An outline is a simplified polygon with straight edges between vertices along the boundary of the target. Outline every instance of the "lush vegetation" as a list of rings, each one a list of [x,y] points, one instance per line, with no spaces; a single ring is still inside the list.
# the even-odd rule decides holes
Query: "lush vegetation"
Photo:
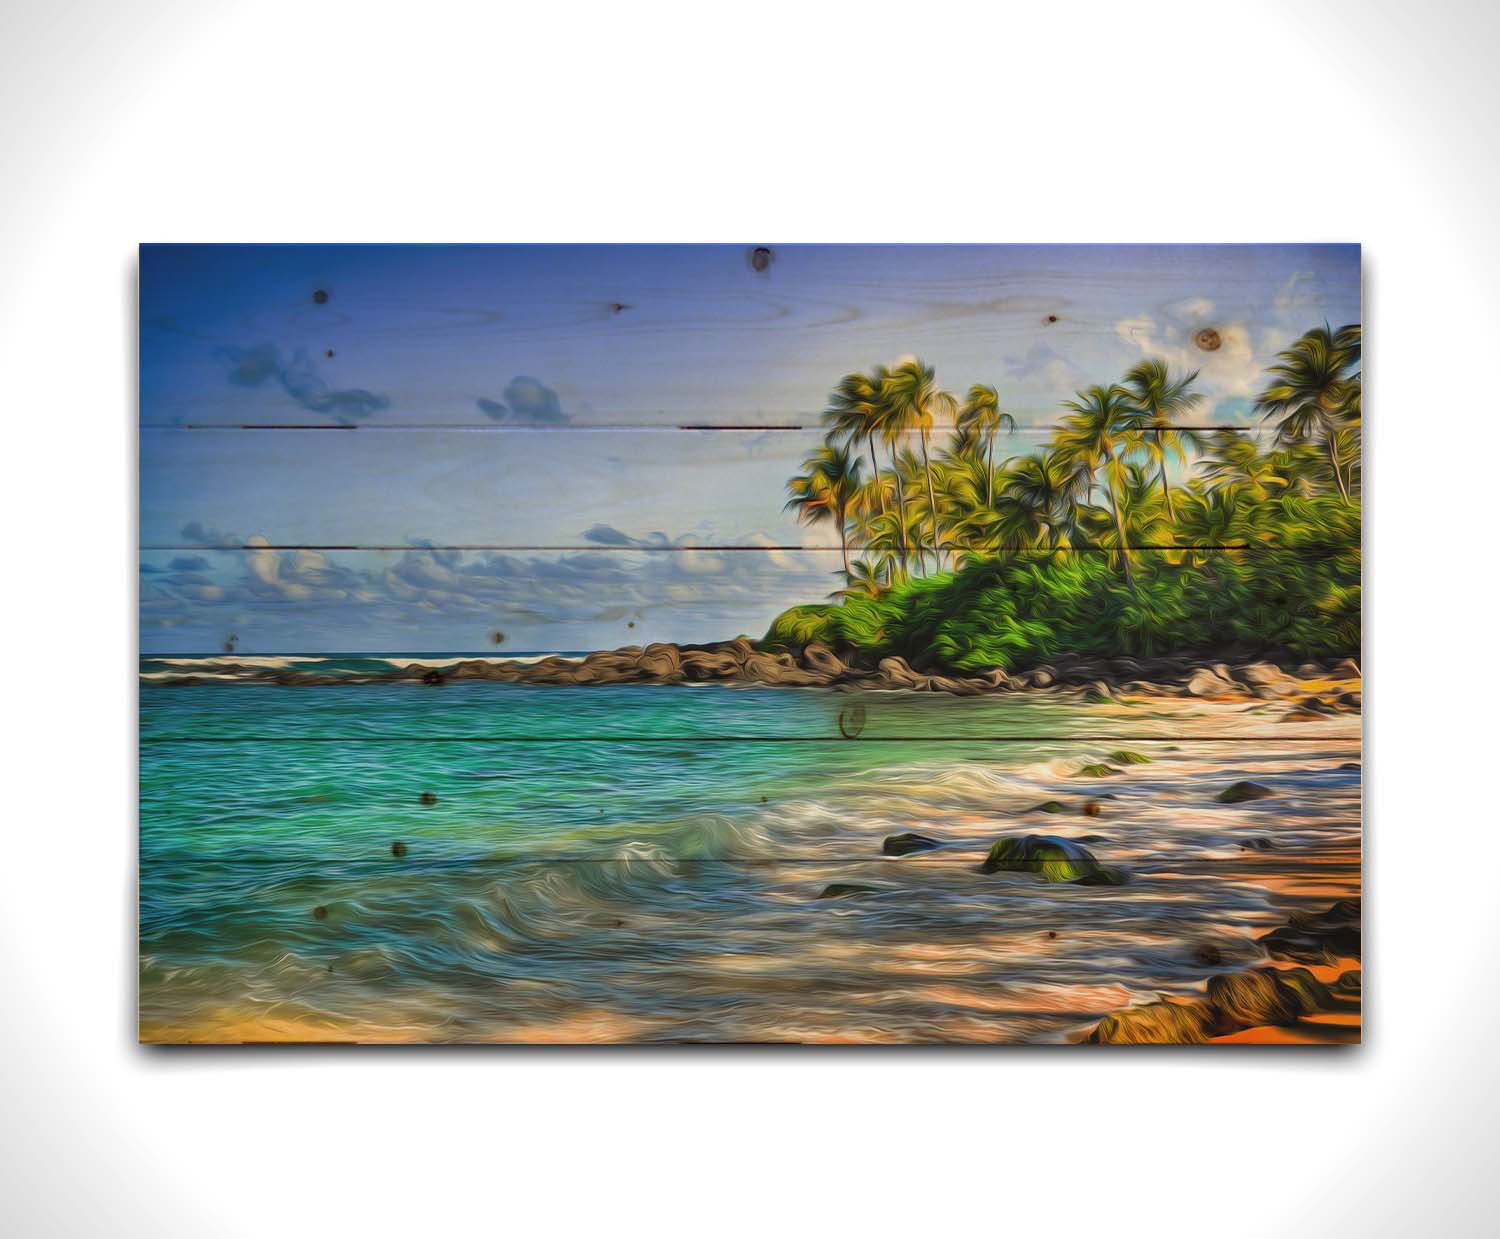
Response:
[[[1306,332],[1270,367],[1255,410],[1276,432],[1265,451],[1244,431],[1194,429],[1196,374],[1174,375],[1161,361],[1144,360],[1111,385],[1094,385],[1065,402],[1057,430],[1034,453],[1007,457],[996,448],[1016,428],[993,387],[976,383],[961,401],[938,386],[933,369],[916,359],[842,379],[825,414],[827,440],[788,484],[791,506],[806,523],[831,523],[839,530],[844,578],[835,603],[794,608],[775,620],[766,642],[783,647],[819,640],[930,667],[1016,669],[1059,654],[1146,654],[1239,647],[1280,648],[1304,656],[1357,654],[1360,639],[1361,329],[1322,327]],[[1168,469],[1187,468],[1174,486]]]

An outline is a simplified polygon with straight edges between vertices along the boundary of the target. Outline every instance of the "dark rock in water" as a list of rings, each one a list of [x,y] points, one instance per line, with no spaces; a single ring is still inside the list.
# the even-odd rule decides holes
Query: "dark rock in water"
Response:
[[[1087,1042],[1095,1044],[1203,1044],[1209,1040],[1213,1024],[1213,1012],[1206,1004],[1198,1002],[1177,1003],[1163,1001],[1126,1009],[1105,1017],[1088,1035]]]
[[[1279,971],[1271,967],[1248,972],[1216,975],[1209,979],[1207,990],[1208,1003],[1218,1012],[1220,1026],[1229,1031],[1265,1025],[1286,1025],[1295,1022],[1304,1010],[1303,1002],[1298,992],[1281,981]]]
[[[430,669],[421,676],[421,683],[428,685],[440,685],[444,683],[444,678],[442,674],[435,669]]]
[[[1078,840],[1080,843],[1093,844],[1106,843],[1110,839],[1106,836],[1095,834],[1089,834],[1091,835],[1080,836]]]
[[[1050,800],[1034,806],[1031,811],[1052,814],[1062,813],[1066,811],[1066,806],[1061,802],[1054,800]]]
[[[1193,957],[1195,961],[1206,966],[1219,966],[1223,961],[1222,951],[1213,943],[1200,943],[1193,949]]]
[[[312,910],[312,914],[315,919],[322,920],[327,919],[328,913],[327,906],[319,905]]]
[[[394,857],[399,858],[406,856],[408,851],[407,845],[403,842],[398,840],[392,843],[391,848],[391,853]]]
[[[433,792],[429,790],[421,792],[418,798],[421,805],[428,806],[435,805],[438,801],[437,795]]]
[[[834,899],[852,897],[861,895],[879,893],[881,889],[874,886],[852,883],[831,883],[818,895],[818,899]]]
[[[1334,982],[1333,989],[1341,994],[1352,995],[1360,995],[1362,991],[1362,974],[1360,969],[1345,971]]]
[[[1094,856],[1075,841],[1053,836],[1028,835],[1005,837],[995,842],[981,866],[981,872],[1011,871],[1032,873],[1051,883],[1072,883],[1082,885],[1121,885],[1127,879],[1122,871],[1100,865]]]
[[[1148,757],[1132,751],[1122,749],[1114,752],[1108,756],[1107,761],[1119,765],[1143,764],[1150,763],[1152,759]]]
[[[941,846],[940,841],[912,832],[908,832],[887,837],[883,842],[882,851],[885,855],[902,856],[935,848]]]
[[[1275,794],[1272,790],[1262,785],[1248,781],[1239,781],[1222,790],[1214,799],[1219,803],[1234,804],[1266,798]]]
[[[1359,771],[1363,768],[1360,762],[1347,762],[1342,764],[1337,768],[1341,771]]]
[[[1089,817],[1099,817],[1102,813],[1102,806],[1099,800],[1089,800],[1084,803],[1081,811],[1084,816]]]
[[[1075,773],[1074,777],[1107,777],[1120,773],[1114,767],[1099,763],[1092,763],[1081,766]]]
[[[1352,899],[1338,901],[1321,913],[1294,913],[1286,926],[1275,929],[1262,936],[1259,940],[1270,956],[1308,964],[1326,964],[1339,958],[1360,957],[1361,951],[1360,902]]]
[[[1242,850],[1248,850],[1262,852],[1279,850],[1278,845],[1272,840],[1266,837],[1255,837],[1241,844]]]
[[[1330,1009],[1334,1004],[1333,992],[1304,967],[1276,971],[1276,976],[1281,985],[1296,994],[1301,1006],[1301,1014],[1311,1014]]]

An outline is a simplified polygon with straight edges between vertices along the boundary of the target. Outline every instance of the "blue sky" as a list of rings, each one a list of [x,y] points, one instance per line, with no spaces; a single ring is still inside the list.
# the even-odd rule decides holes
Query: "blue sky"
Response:
[[[753,270],[746,247],[144,246],[141,257],[142,545],[142,591],[142,651],[214,651],[232,631],[242,650],[475,649],[498,627],[513,648],[579,648],[654,639],[703,640],[761,629],[783,605],[815,599],[834,584],[826,554],[637,550],[631,545],[829,546],[783,514],[783,482],[816,434],[770,428],[815,425],[829,389],[843,373],[917,353],[951,390],[988,381],[1023,425],[1045,427],[1074,388],[1112,379],[1144,355],[1199,371],[1200,421],[1245,426],[1263,367],[1307,326],[1359,321],[1359,252],[1354,246],[774,247],[768,269]],[[304,546],[398,546],[404,550],[223,550],[266,542]],[[428,545],[559,548],[506,554],[426,549]],[[1199,329],[1213,328],[1221,345],[1208,353],[1194,343]],[[673,429],[699,425],[757,428],[714,434]],[[227,427],[326,427],[319,431]]]

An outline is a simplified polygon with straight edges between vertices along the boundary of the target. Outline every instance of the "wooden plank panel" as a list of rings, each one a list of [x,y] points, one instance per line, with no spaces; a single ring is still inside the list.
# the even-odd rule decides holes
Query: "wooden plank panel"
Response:
[[[749,246],[331,246],[146,246],[141,257],[142,424],[310,424],[779,425],[812,423],[842,374],[915,353],[932,363],[949,389],[989,382],[1022,424],[1052,425],[1060,398],[1090,383],[1109,383],[1147,353],[1199,371],[1212,422],[1241,422],[1261,366],[1305,328],[1360,319],[1357,246],[771,246],[761,270]]]
[[[646,545],[839,547],[838,530],[826,522],[807,527],[786,510],[787,485],[823,440],[813,431],[720,432],[603,430],[501,434],[461,431],[351,431],[143,430],[140,539],[145,547],[196,548],[263,540],[273,545],[321,547],[452,547],[549,548]],[[1034,454],[1049,442],[1048,433],[1032,431],[999,436],[996,461]],[[1171,460],[1168,479],[1180,487],[1214,458],[1206,456],[1188,465]],[[1235,440],[1268,444],[1268,432],[1239,431]],[[1192,545],[1204,544],[1202,535],[1156,533]],[[963,532],[944,532],[944,542],[963,542]],[[908,435],[906,447],[919,454],[920,438]],[[930,449],[935,460],[944,440],[940,436]]]
[[[140,1027],[145,1040],[1072,1041],[1121,1008],[1167,996],[1194,1037],[1357,1039],[1357,976],[1335,994],[1322,988],[1359,964],[1360,833],[1359,504],[1359,384],[1351,369],[1309,375],[1286,409],[1309,442],[1277,458],[1255,404],[1277,355],[1309,328],[1359,322],[1357,247],[159,247],[143,249],[141,291]],[[997,459],[1054,445],[1064,400],[1151,357],[1191,380],[1198,400],[1173,412],[1172,425],[1223,430],[1212,451],[1165,467],[1113,429],[1136,472],[1112,475],[1099,448],[1080,486],[1055,473],[1028,506],[981,470],[944,472],[953,407],[939,407],[930,445],[906,432],[909,519],[888,560],[847,571],[837,524],[797,522],[787,484],[824,440],[819,418],[839,377],[920,356],[954,394],[986,381],[1022,429],[998,435]],[[1204,992],[1210,978],[1295,963],[1315,969],[1292,984],[1255,979],[1294,1006],[1257,1028]],[[1046,559],[1011,553],[1063,528],[1080,548]],[[962,548],[980,545],[998,558],[944,580]],[[865,519],[852,554],[880,558]],[[848,605],[809,608],[864,580]]]

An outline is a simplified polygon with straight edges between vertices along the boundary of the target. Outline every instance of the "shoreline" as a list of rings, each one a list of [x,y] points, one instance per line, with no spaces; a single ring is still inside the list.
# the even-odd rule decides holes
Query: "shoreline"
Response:
[[[412,682],[435,687],[455,680],[569,686],[633,684],[705,684],[940,692],[962,697],[1015,692],[1081,691],[1087,700],[1106,702],[1133,696],[1289,702],[1289,720],[1360,712],[1362,673],[1355,660],[1298,660],[1284,652],[1216,651],[1166,656],[1093,658],[1068,654],[1014,674],[995,668],[973,675],[918,669],[897,655],[872,662],[853,649],[837,652],[816,640],[794,651],[767,651],[745,638],[702,645],[661,643],[597,651],[576,658],[558,655],[521,659],[459,657],[440,668],[430,660],[402,663],[391,657],[389,671],[340,673],[300,670],[259,658],[215,663],[212,673],[155,674],[148,683],[177,687],[211,683],[250,683],[313,686],[359,683]]]

